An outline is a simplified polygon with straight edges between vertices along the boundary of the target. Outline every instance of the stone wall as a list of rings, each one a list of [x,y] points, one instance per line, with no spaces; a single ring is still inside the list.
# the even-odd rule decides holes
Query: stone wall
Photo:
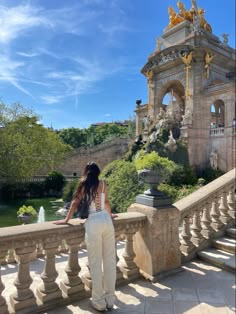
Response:
[[[89,161],[93,161],[97,163],[101,170],[109,163],[114,160],[120,159],[128,150],[129,140],[126,136],[121,138],[118,138],[102,144],[91,147],[86,148],[82,147],[71,152],[68,156],[63,165],[56,169],[64,174],[64,175],[69,176],[77,175],[78,176],[82,175],[83,170],[85,166]]]

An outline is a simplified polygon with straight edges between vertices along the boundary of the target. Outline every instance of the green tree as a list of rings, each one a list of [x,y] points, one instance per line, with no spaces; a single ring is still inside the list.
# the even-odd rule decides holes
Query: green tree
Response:
[[[0,134],[0,176],[3,176],[12,181],[16,180],[17,178],[28,177],[35,175],[41,171],[53,171],[59,164],[63,162],[66,153],[70,150],[69,146],[62,143],[57,134],[51,130],[44,127],[40,124],[38,122],[39,117],[35,115],[32,111],[28,111],[19,103],[8,106],[2,103],[0,105],[0,121],[1,125]]]
[[[85,146],[87,143],[87,134],[86,129],[72,128],[66,128],[68,129],[64,129],[59,132],[59,136],[63,142],[73,147],[73,148],[77,148],[83,146]]]

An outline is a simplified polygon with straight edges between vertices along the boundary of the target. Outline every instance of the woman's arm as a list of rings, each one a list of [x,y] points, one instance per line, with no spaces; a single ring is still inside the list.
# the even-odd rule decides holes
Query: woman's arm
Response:
[[[80,202],[82,198],[82,192],[81,190],[79,194],[76,193],[75,197],[74,197],[70,206],[69,211],[65,219],[63,220],[55,221],[54,223],[59,225],[60,224],[67,224],[68,222],[72,217],[74,213],[77,209]]]

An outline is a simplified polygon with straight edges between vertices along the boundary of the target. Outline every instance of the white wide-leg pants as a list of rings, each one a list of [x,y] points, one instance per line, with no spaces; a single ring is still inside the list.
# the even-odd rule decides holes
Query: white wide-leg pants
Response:
[[[97,307],[102,308],[110,307],[114,304],[115,298],[116,267],[116,259],[115,236],[114,227],[111,218],[105,209],[101,211],[96,213],[90,214],[85,223],[85,237],[88,254],[88,259],[92,282],[92,301]]]

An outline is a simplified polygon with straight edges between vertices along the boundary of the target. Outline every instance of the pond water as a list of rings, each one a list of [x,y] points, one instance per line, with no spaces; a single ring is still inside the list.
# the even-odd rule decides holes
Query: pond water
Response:
[[[56,212],[59,208],[63,207],[64,203],[61,199],[49,198],[43,198],[41,199],[27,199],[8,202],[0,202],[0,227],[5,227],[18,225],[22,224],[22,221],[17,218],[17,212],[19,208],[23,205],[29,206],[33,206],[38,213],[40,208],[42,205],[45,211],[45,221],[49,221],[58,220],[64,218],[60,215],[56,214]],[[31,222],[33,223],[37,223],[37,217],[35,217],[35,219]]]

